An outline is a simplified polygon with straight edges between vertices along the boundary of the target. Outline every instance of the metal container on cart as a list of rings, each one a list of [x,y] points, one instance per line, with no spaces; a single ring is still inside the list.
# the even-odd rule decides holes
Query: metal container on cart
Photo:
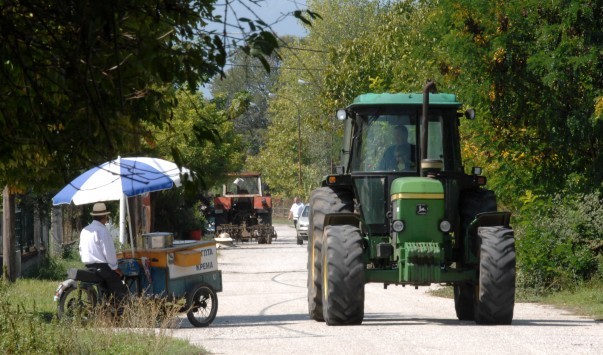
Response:
[[[128,258],[135,258],[139,263],[142,271],[138,279],[139,291],[151,295],[176,298],[186,298],[187,317],[193,326],[208,326],[213,320],[217,312],[218,302],[216,293],[222,291],[222,279],[221,272],[218,268],[216,241],[201,241],[187,240],[185,241],[173,241],[172,246],[161,248],[136,248],[133,256],[131,251],[124,251],[117,257]]]
[[[143,249],[153,249],[168,248],[173,246],[173,234],[166,232],[155,232],[153,233],[143,234],[142,239]]]

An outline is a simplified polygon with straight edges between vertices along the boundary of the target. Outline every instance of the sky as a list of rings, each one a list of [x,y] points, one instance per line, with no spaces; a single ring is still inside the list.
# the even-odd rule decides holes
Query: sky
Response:
[[[306,36],[307,32],[297,19],[291,15],[286,16],[297,9],[305,10],[307,7],[306,0],[259,0],[256,5],[249,0],[218,0],[216,3],[216,9],[223,12],[224,5],[227,1],[230,2],[232,7],[236,13],[236,18],[246,17],[254,20],[257,17],[244,7],[241,3],[246,5],[260,18],[266,23],[271,25],[272,30],[280,36],[291,35],[302,37]],[[208,87],[202,87],[201,91],[207,99],[211,97]],[[229,11],[228,17],[235,16]],[[231,22],[228,18],[226,22]]]
[[[291,15],[285,16],[294,11],[299,9],[303,10],[307,8],[306,0],[258,0],[256,4],[252,3],[256,0],[218,0],[216,3],[217,14],[223,11],[225,2],[229,2],[231,7],[236,13],[236,18],[245,17],[252,19],[257,18],[246,7],[248,7],[260,18],[266,23],[270,25],[275,32],[279,35],[293,35],[301,37],[306,36],[306,31],[296,18]],[[233,13],[229,12],[227,22],[230,22],[234,15]]]

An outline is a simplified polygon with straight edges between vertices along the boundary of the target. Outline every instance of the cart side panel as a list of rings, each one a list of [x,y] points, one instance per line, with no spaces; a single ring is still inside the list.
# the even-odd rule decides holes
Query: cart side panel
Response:
[[[168,253],[167,261],[170,279],[177,279],[182,277],[213,272],[218,270],[217,250],[215,244],[186,251],[179,251],[172,253]],[[176,257],[181,255],[181,258]]]
[[[167,268],[163,268],[151,267],[152,289],[152,294],[157,295],[165,295],[169,294],[170,290],[168,289],[168,285],[167,281],[168,279]]]
[[[209,284],[216,292],[222,292],[222,274],[220,270],[210,272],[192,275],[174,279],[172,278],[168,279],[169,293],[178,297],[185,296],[188,291],[192,290],[201,283]]]
[[[150,281],[144,271],[139,275],[139,279],[142,292],[148,295],[167,296],[169,291],[167,287],[168,283],[168,269],[163,267],[150,267],[149,270]]]

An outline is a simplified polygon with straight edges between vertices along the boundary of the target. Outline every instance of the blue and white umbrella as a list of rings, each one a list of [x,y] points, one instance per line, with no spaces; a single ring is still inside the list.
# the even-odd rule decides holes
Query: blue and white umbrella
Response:
[[[125,243],[126,208],[129,212],[126,197],[138,195],[148,192],[158,191],[181,186],[181,177],[190,178],[190,171],[185,168],[179,168],[176,164],[162,159],[142,157],[118,158],[118,159],[102,164],[83,173],[66,186],[53,197],[53,205],[71,204],[79,205],[107,201],[120,201],[120,242]],[[130,241],[133,247],[132,236],[130,232]]]
[[[149,192],[164,190],[181,185],[181,177],[190,177],[190,171],[185,168],[179,168],[176,164],[162,159],[143,157],[131,157],[127,158],[120,158],[100,165],[85,172],[72,181],[53,197],[53,205],[68,204],[73,203],[77,205],[107,201],[116,201],[121,199],[124,195],[129,197]]]

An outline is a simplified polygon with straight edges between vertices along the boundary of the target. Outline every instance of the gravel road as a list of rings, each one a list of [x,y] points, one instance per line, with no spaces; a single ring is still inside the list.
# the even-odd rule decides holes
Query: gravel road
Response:
[[[223,273],[224,292],[218,293],[219,306],[216,320],[207,328],[193,328],[184,317],[178,329],[173,329],[173,336],[189,340],[216,354],[306,354],[310,353],[331,354],[407,354],[439,353],[473,354],[603,354],[603,324],[552,307],[533,304],[516,303],[513,324],[509,326],[478,326],[471,322],[457,321],[452,300],[427,295],[428,288],[423,287],[416,290],[412,287],[390,286],[386,291],[381,284],[366,284],[365,315],[363,324],[359,326],[332,327],[309,319],[307,314],[306,279],[307,245],[299,246],[295,244],[295,231],[291,225],[275,225],[279,238],[270,245],[244,244],[223,248],[219,252],[219,266]]]

